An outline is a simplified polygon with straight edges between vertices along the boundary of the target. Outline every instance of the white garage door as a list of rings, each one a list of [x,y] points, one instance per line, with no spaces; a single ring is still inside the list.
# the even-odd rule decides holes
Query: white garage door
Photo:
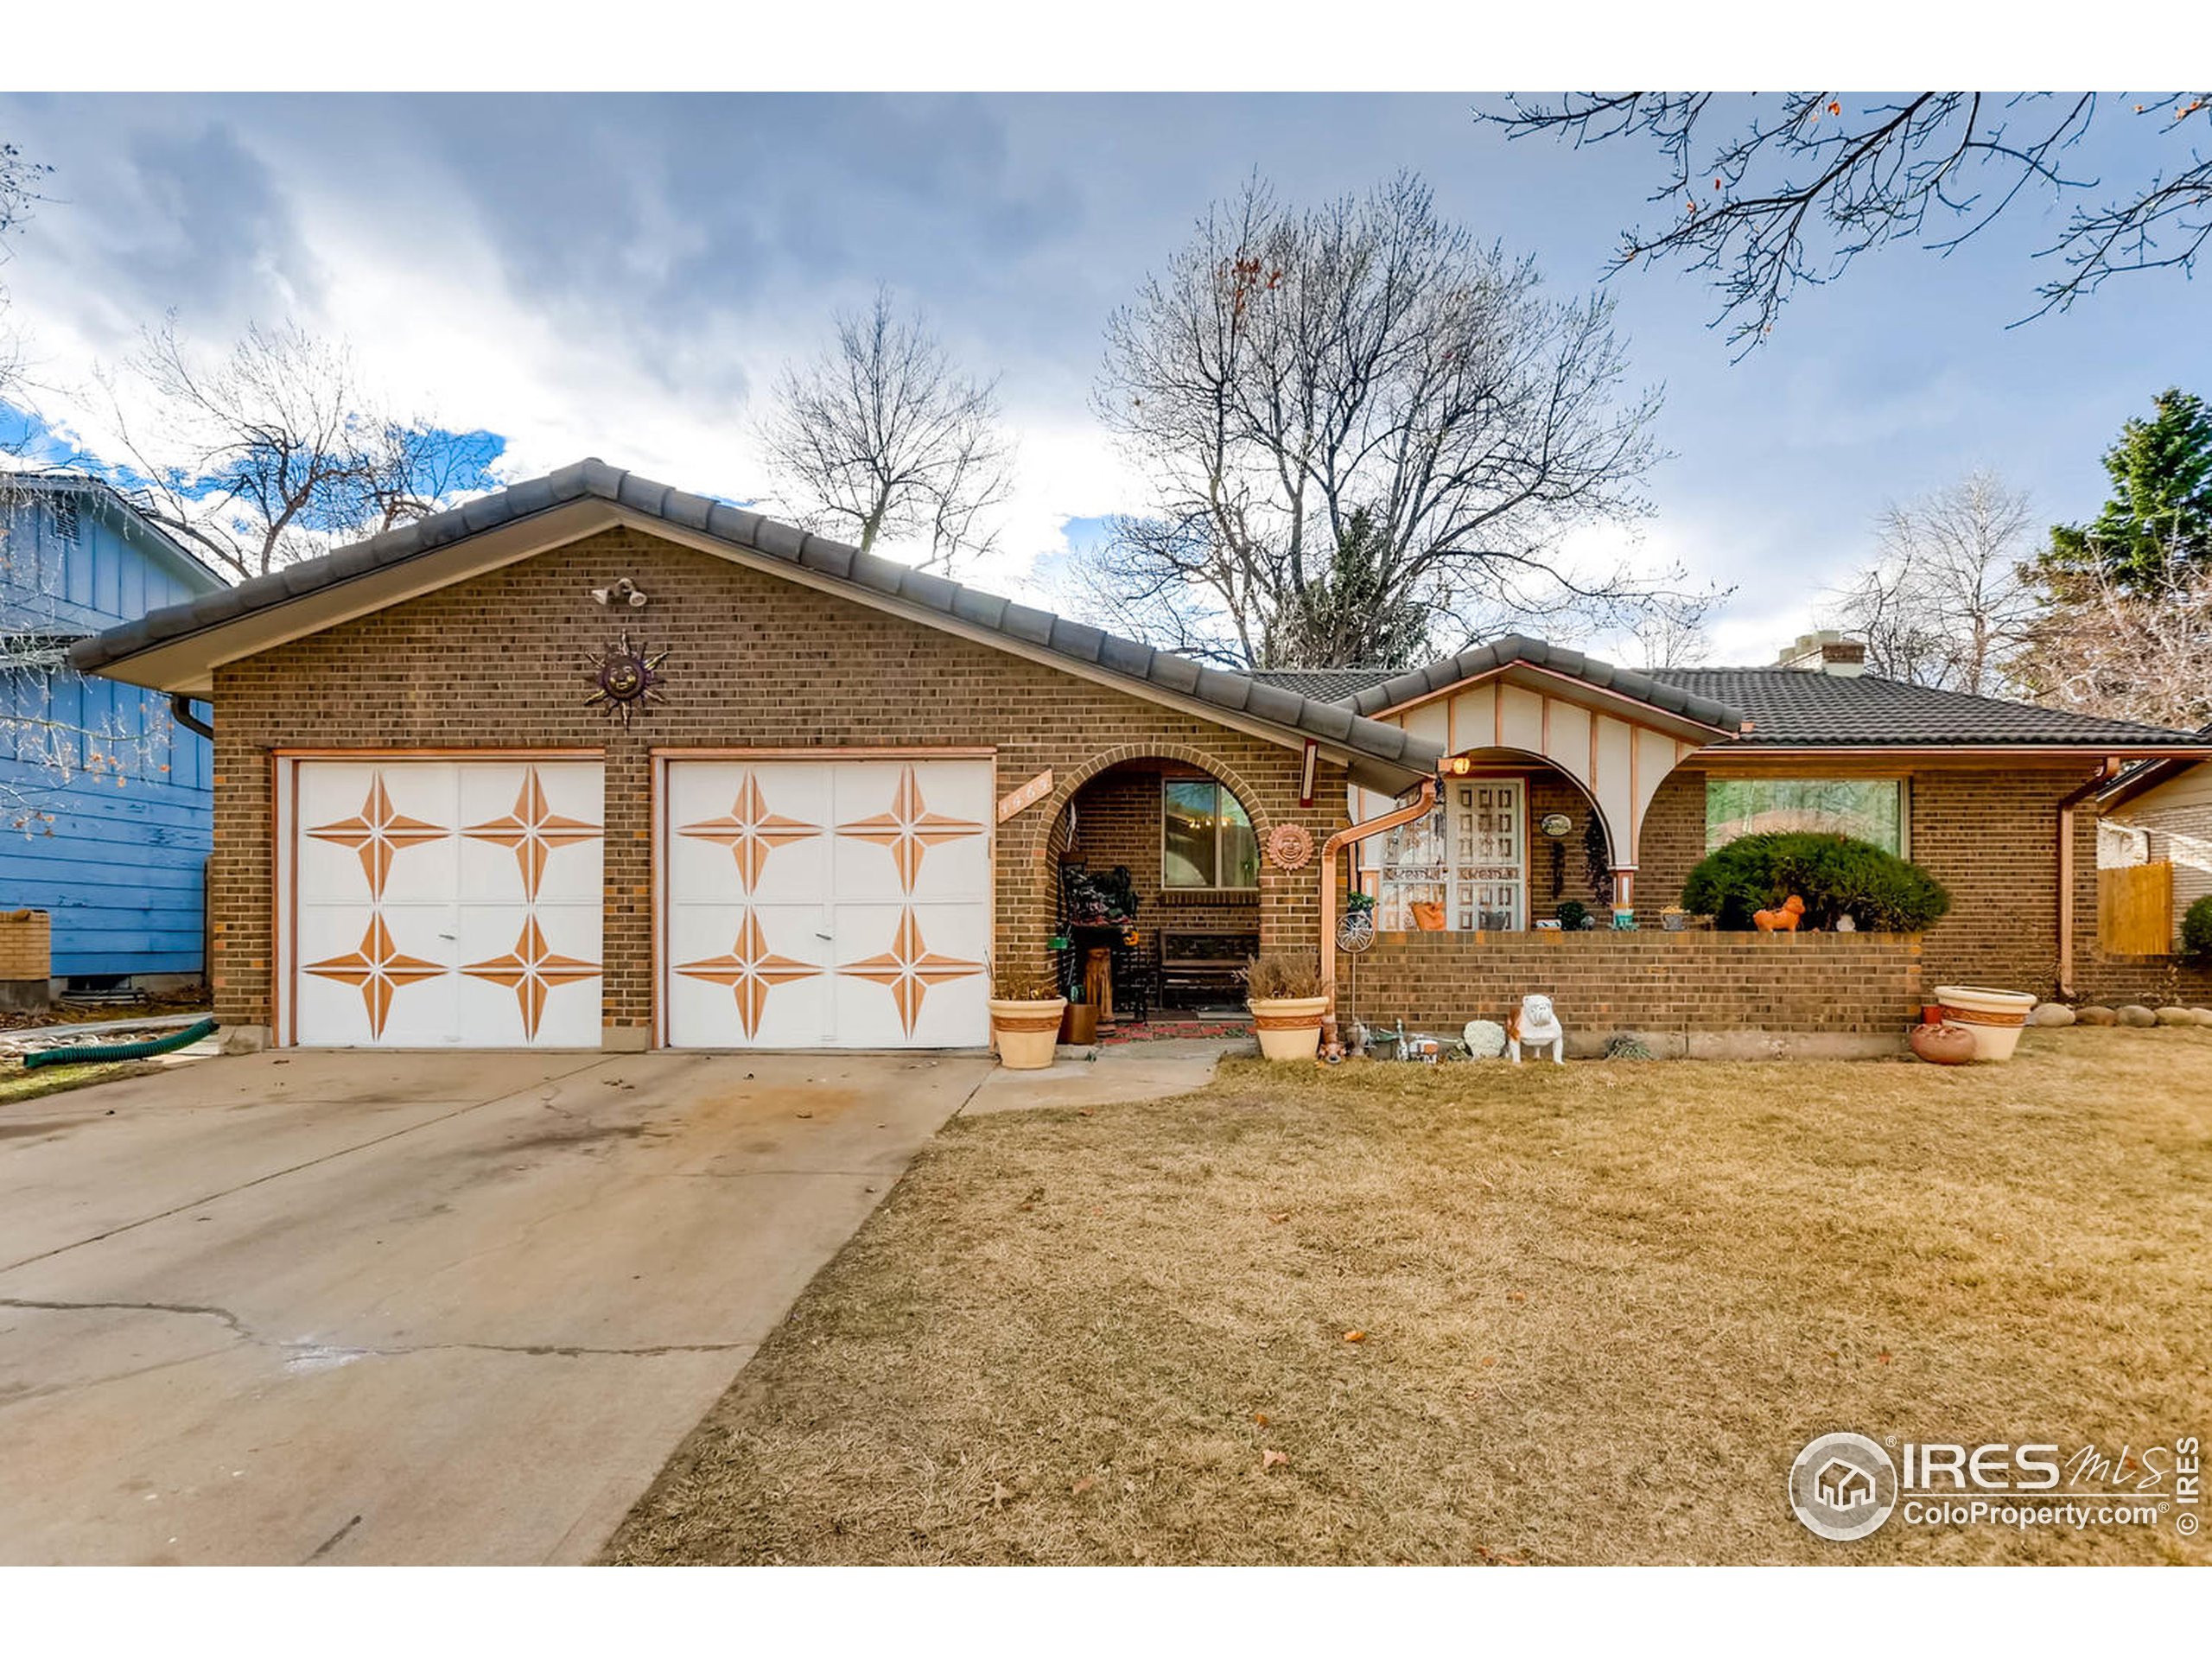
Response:
[[[291,967],[294,1041],[313,1046],[597,1047],[601,1042],[603,833],[602,770],[598,761],[300,760],[294,774]]]
[[[993,772],[988,760],[671,761],[667,774],[664,996],[670,1043],[674,1046],[886,1048],[980,1046],[987,1042]]]

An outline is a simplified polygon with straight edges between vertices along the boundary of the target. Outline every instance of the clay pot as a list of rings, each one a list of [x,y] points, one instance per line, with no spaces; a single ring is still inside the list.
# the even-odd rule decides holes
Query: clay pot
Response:
[[[1961,1065],[1973,1062],[1978,1058],[1978,1046],[1974,1033],[1958,1025],[1923,1023],[1912,1028],[1908,1039],[1914,1053],[1923,1061],[1939,1065]]]
[[[993,999],[989,1002],[993,1034],[1001,1065],[1010,1070],[1042,1070],[1052,1066],[1062,1014],[1067,1005],[1063,998],[1034,1001]]]
[[[1333,1002],[1329,995],[1307,998],[1251,998],[1248,1002],[1262,1056],[1271,1061],[1312,1061],[1319,1051],[1322,1019]]]
[[[1937,986],[1945,1023],[1965,1027],[1975,1040],[1978,1058],[2001,1063],[2011,1059],[2036,998],[2028,994],[1976,986]]]

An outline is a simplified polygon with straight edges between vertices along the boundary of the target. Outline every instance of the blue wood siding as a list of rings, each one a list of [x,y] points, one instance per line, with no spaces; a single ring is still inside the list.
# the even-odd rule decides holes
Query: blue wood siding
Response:
[[[57,667],[22,666],[0,671],[0,708],[7,718],[9,741],[0,744],[0,785],[9,809],[0,818],[0,908],[43,908],[52,914],[53,970],[57,976],[194,973],[203,970],[204,864],[212,843],[212,754],[207,741],[174,724],[166,696]],[[96,511],[97,499],[82,501],[73,542],[60,534],[52,499],[35,495],[0,509],[0,605],[9,633],[87,634],[208,590],[211,584],[146,548],[114,511]],[[46,745],[58,745],[67,766],[58,768],[41,760]]]

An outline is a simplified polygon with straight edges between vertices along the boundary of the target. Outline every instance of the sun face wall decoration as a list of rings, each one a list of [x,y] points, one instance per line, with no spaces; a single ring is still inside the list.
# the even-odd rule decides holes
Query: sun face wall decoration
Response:
[[[586,708],[596,708],[628,727],[634,714],[645,711],[652,704],[666,702],[660,687],[664,677],[661,671],[671,653],[664,649],[656,653],[632,645],[626,632],[616,645],[587,658],[583,671],[594,688],[584,699]]]

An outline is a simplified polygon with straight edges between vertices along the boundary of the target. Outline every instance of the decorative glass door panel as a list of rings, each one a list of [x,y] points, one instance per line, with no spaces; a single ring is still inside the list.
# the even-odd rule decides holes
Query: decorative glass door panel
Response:
[[[1522,779],[1474,779],[1452,785],[1450,818],[1452,926],[1457,931],[1518,931],[1525,927],[1525,802]]]

